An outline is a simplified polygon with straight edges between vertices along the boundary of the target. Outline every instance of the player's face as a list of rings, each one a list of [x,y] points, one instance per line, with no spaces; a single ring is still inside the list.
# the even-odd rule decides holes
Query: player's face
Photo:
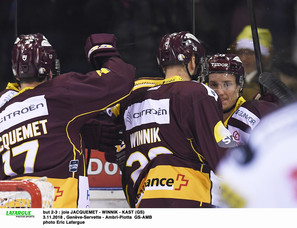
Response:
[[[208,85],[216,92],[220,99],[222,103],[223,110],[225,111],[231,108],[236,102],[239,96],[239,94],[240,86],[236,84],[236,79],[234,75],[233,74],[223,73],[213,73],[209,75],[209,81]]]

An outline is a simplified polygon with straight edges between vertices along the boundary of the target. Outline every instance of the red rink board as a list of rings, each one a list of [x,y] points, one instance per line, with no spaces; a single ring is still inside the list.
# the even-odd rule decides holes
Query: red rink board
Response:
[[[93,189],[116,189],[120,188],[121,190],[121,173],[119,168],[116,164],[110,163],[105,160],[104,153],[96,150],[92,150],[91,152],[90,165],[89,163],[88,173],[90,188]]]

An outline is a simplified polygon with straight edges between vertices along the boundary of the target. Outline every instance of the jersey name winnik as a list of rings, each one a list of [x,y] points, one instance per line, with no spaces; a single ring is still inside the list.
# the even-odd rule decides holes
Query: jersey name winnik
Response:
[[[160,142],[161,140],[158,134],[159,132],[159,127],[147,129],[145,129],[130,134],[130,138],[131,148],[133,148],[140,145],[151,143]]]

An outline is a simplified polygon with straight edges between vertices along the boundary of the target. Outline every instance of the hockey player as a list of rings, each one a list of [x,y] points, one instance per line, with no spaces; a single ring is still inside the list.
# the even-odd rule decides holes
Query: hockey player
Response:
[[[222,119],[221,105],[217,95],[209,87],[190,80],[197,77],[197,73],[201,70],[202,61],[205,54],[205,50],[199,41],[192,33],[184,32],[168,34],[161,39],[158,50],[157,59],[165,74],[165,79],[141,79],[136,82],[132,93],[120,105],[120,115],[125,127],[124,138],[126,145],[126,158],[123,173],[123,188],[130,206],[140,208],[155,207],[171,207],[175,208],[186,207],[211,207],[216,206],[216,177],[213,172],[219,161],[224,155],[225,149],[236,145],[227,129],[223,126]]]
[[[229,154],[220,163],[218,167],[218,174],[223,178],[222,191],[222,197],[225,202],[225,206],[229,207],[266,208],[297,208],[297,156],[296,149],[297,127],[297,103],[296,102],[280,109],[264,117],[259,124],[256,129],[251,132],[250,138],[248,144],[231,150]]]
[[[52,65],[57,57],[54,49],[43,35],[39,34],[20,35],[16,40],[12,52],[12,70],[18,84],[9,83],[6,90],[0,94],[0,152],[1,156],[0,175],[0,180],[13,179],[23,179],[46,176],[48,181],[52,183],[55,189],[55,195],[53,207],[60,208],[89,207],[89,188],[87,175],[86,164],[80,131],[84,124],[99,113],[128,95],[133,86],[135,73],[134,67],[122,61],[116,47],[116,37],[112,34],[94,34],[87,38],[85,49],[89,62],[101,70],[90,72],[84,75],[72,72],[61,75],[52,79]]]
[[[232,134],[234,139],[238,144],[242,144],[246,143],[249,137],[250,131],[256,127],[260,121],[261,118],[266,114],[277,108],[277,105],[271,102],[260,100],[256,100],[246,101],[242,96],[244,88],[245,70],[239,57],[233,54],[216,54],[208,60],[209,66],[208,65],[209,74],[206,78],[206,81],[211,88],[216,92],[222,102],[223,112],[223,118],[224,124]]]

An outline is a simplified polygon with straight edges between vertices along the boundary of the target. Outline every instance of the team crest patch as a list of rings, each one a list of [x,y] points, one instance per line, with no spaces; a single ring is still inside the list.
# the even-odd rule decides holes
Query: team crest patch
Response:
[[[78,168],[79,160],[71,160],[69,164],[69,172],[77,172]]]

